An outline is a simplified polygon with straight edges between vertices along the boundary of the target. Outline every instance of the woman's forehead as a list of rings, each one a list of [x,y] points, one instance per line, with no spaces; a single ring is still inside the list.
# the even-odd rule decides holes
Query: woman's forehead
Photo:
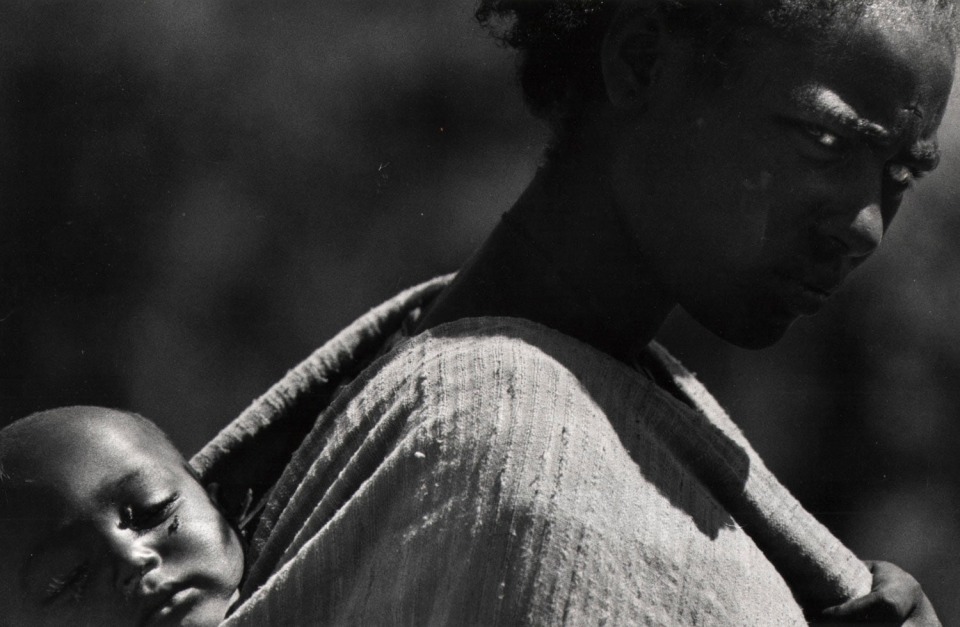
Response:
[[[930,39],[926,28],[919,24],[910,29],[907,22],[900,21],[890,24],[883,20],[864,17],[830,34],[823,34],[817,42],[766,37],[758,44],[753,57],[732,80],[745,83],[735,94],[746,101],[760,98],[774,108],[797,108],[817,118],[837,121],[843,127],[855,126],[858,134],[871,134],[874,140],[899,143],[895,135],[927,136],[937,128],[948,98],[953,78],[953,50],[946,38]]]
[[[922,23],[906,20],[892,20],[882,16],[867,15],[849,30],[838,34],[837,47],[821,50],[818,55],[818,67],[825,80],[835,85],[853,86],[852,104],[860,113],[880,124],[893,126],[894,131],[913,125],[921,135],[938,125],[948,99],[953,79],[954,55],[952,46],[945,37],[933,37]],[[841,45],[845,47],[845,54],[831,53]],[[881,119],[894,114],[898,119]]]

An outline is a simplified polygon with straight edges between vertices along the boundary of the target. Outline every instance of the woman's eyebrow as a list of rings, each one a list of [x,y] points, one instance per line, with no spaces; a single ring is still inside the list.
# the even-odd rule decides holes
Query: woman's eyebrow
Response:
[[[819,85],[807,87],[795,94],[798,104],[803,108],[807,109],[817,117],[845,129],[849,132],[858,136],[865,142],[880,148],[888,147],[892,142],[892,133],[882,125],[861,117],[853,107],[846,102],[837,94],[828,88]]]
[[[892,134],[880,124],[861,118],[856,118],[852,120],[842,120],[841,123],[852,132],[864,139],[868,143],[872,144],[878,147],[886,147],[890,145]]]

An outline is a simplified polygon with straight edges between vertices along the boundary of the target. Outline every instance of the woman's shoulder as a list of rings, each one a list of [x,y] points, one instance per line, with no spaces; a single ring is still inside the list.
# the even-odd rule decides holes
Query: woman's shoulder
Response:
[[[401,413],[408,427],[424,421],[446,424],[458,430],[466,429],[482,440],[486,434],[509,424],[514,428],[552,429],[564,422],[558,416],[577,416],[581,424],[633,433],[649,420],[640,418],[649,413],[662,414],[669,395],[636,370],[581,341],[534,322],[518,318],[484,317],[463,319],[441,325],[401,342],[369,366],[343,390],[327,410],[330,415],[353,415],[356,420],[374,415]]]
[[[636,370],[588,344],[539,323],[522,318],[504,317],[478,317],[462,319],[436,326],[397,345],[392,358],[398,361],[421,362],[425,365],[433,361],[453,362],[462,366],[478,369],[490,367],[496,376],[513,376],[528,368],[567,371],[578,377],[587,377],[599,372],[605,377],[633,380],[639,378]]]

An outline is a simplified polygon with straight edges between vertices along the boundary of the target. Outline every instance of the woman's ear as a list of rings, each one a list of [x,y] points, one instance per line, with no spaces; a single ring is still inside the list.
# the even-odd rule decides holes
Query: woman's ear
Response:
[[[607,97],[613,106],[620,109],[636,110],[646,108],[649,87],[655,80],[662,64],[661,57],[664,46],[665,31],[660,16],[652,11],[630,7],[628,2],[613,18],[602,43],[601,54],[601,65]]]

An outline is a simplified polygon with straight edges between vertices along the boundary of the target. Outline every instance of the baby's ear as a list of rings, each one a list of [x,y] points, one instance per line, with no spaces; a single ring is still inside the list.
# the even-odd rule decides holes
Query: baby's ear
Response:
[[[219,511],[239,529],[245,528],[252,518],[256,517],[265,502],[255,503],[253,489],[247,489],[243,494],[243,499],[238,502],[228,494],[224,497],[221,490],[221,485],[216,482],[211,482],[204,485],[208,496]]]
[[[224,511],[224,505],[220,496],[221,490],[220,491],[221,484],[218,482],[205,482],[198,472],[189,464],[184,464],[184,466],[189,473],[198,484],[203,487],[211,502],[222,512]]]
[[[211,482],[204,485],[206,491],[210,499],[220,510],[224,509],[219,496],[220,490],[220,484],[217,482]]]
[[[239,528],[239,523],[242,517],[244,510],[242,507],[239,511],[235,508],[230,506],[226,499],[222,495],[221,484],[217,482],[210,482],[204,485],[205,489],[210,500],[216,508],[235,528]]]

